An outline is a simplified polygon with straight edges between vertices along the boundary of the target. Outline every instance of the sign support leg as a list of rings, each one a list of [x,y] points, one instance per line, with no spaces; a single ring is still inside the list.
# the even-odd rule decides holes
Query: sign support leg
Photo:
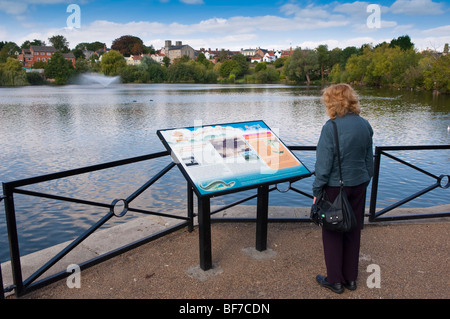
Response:
[[[212,268],[211,238],[211,229],[210,206],[210,198],[198,198],[198,213],[199,235],[200,263],[200,268],[206,271]]]
[[[256,232],[256,250],[263,251],[267,249],[267,235],[268,213],[268,201],[269,195],[268,186],[259,186],[257,196],[257,209]]]

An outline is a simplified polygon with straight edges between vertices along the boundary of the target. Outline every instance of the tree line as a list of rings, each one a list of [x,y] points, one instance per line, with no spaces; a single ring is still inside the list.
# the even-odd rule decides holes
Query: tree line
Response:
[[[68,83],[73,75],[86,72],[96,72],[111,76],[120,76],[123,83],[287,83],[295,84],[330,83],[344,82],[358,85],[433,90],[450,94],[450,60],[447,43],[442,54],[429,51],[418,52],[408,36],[401,36],[388,43],[384,42],[375,46],[368,44],[358,47],[351,46],[343,49],[337,48],[329,50],[326,44],[313,49],[296,48],[290,56],[278,59],[273,62],[250,63],[249,59],[241,54],[229,55],[223,50],[215,63],[207,59],[203,53],[199,53],[195,61],[186,56],[171,61],[166,57],[163,64],[158,63],[145,54],[155,53],[153,47],[146,47],[140,38],[130,36],[124,36],[114,41],[110,51],[103,54],[101,60],[95,55],[89,58],[84,56],[83,49],[98,49],[106,46],[102,42],[81,43],[72,50],[77,59],[75,69],[56,53],[48,63],[38,66],[45,69],[45,76],[53,78],[58,85]],[[21,68],[18,61],[4,54],[13,47],[8,43],[0,43],[0,85],[14,85],[41,84],[41,80],[31,73],[25,73]],[[62,36],[56,36],[49,39],[59,52],[68,52],[68,43]],[[139,65],[127,65],[125,56],[130,55],[144,54]]]

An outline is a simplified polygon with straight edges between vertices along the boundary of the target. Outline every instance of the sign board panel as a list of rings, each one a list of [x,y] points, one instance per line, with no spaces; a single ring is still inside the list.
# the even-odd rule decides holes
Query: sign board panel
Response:
[[[191,183],[198,196],[213,196],[256,187],[265,184],[273,184],[288,181],[295,181],[311,173],[301,162],[282,142],[263,121],[254,121],[225,124],[158,130],[157,134],[185,176]]]

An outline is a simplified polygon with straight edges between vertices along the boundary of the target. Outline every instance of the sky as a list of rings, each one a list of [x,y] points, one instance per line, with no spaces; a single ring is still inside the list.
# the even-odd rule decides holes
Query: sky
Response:
[[[68,41],[70,48],[74,48],[78,43],[100,41],[110,47],[113,40],[123,35],[132,35],[141,38],[145,45],[159,49],[164,46],[164,40],[181,41],[197,50],[203,48],[235,50],[257,48],[280,50],[299,47],[312,49],[322,44],[326,44],[330,50],[337,47],[360,46],[367,43],[375,45],[408,34],[418,50],[430,49],[443,50],[445,43],[450,43],[450,1],[424,0],[378,0],[362,1],[240,0],[213,1],[209,0],[108,0],[0,0],[0,41],[14,41],[20,46],[26,40],[40,39],[49,44],[48,38],[54,35],[64,35]],[[76,4],[78,9],[71,9],[70,4]]]

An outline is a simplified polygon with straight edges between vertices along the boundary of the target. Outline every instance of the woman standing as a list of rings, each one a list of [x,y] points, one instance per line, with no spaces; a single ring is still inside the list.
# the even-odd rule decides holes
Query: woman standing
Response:
[[[327,113],[330,118],[323,126],[317,147],[315,170],[315,179],[313,183],[314,202],[322,189],[326,192],[331,202],[335,199],[339,193],[340,187],[338,166],[334,143],[334,131],[331,121],[335,122],[337,126],[340,150],[342,173],[345,191],[355,214],[358,226],[354,230],[344,233],[322,229],[322,236],[327,276],[317,275],[316,280],[322,286],[328,288],[337,293],[343,293],[344,287],[355,291],[358,268],[361,230],[363,223],[365,206],[366,188],[373,174],[373,156],[372,141],[373,131],[368,121],[359,116],[360,112],[360,106],[356,92],[348,84],[337,84],[326,88],[323,92],[322,100],[325,105]]]

